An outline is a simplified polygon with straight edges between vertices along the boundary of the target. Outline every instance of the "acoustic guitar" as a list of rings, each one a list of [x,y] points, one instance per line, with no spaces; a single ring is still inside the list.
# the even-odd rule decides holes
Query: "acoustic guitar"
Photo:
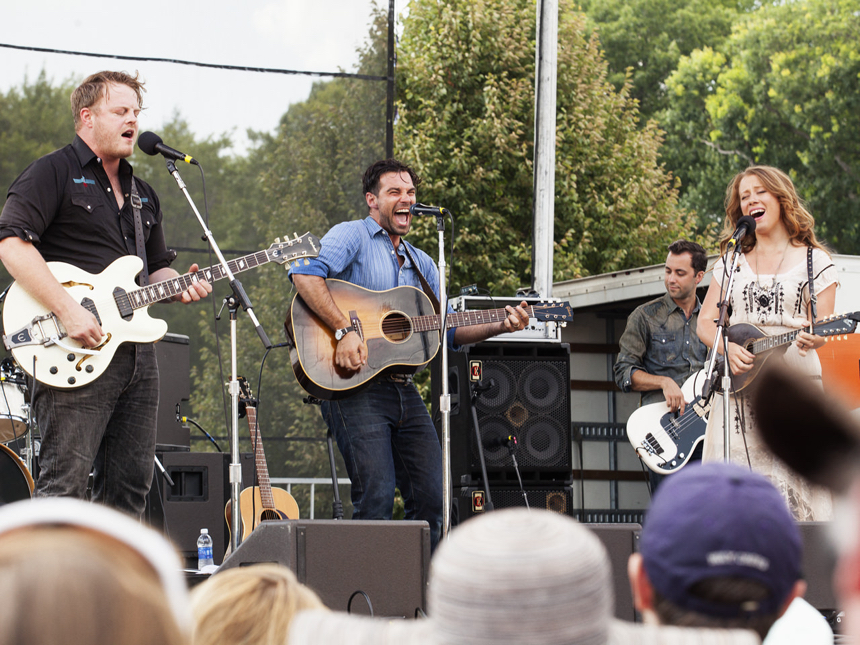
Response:
[[[355,372],[341,368],[335,364],[336,343],[333,332],[307,305],[298,294],[294,299],[284,325],[291,344],[291,360],[294,373],[300,385],[313,396],[325,400],[336,400],[352,395],[369,386],[374,378],[392,372],[404,373],[417,371],[435,356],[440,346],[441,316],[435,314],[432,304],[422,290],[409,286],[402,286],[384,291],[372,291],[341,280],[327,279],[326,284],[335,303],[352,323],[353,327],[367,345],[367,363]],[[504,308],[450,313],[446,317],[446,329],[503,321],[509,315]],[[530,317],[542,321],[563,323],[572,321],[573,315],[569,303],[556,302],[532,305],[525,308]]]
[[[252,441],[255,448],[255,466],[258,485],[246,487],[241,493],[239,499],[239,509],[242,527],[241,541],[244,541],[261,522],[273,520],[299,519],[298,503],[288,491],[271,486],[262,440],[257,423],[256,404],[247,381],[239,376],[240,390],[240,400],[244,405]],[[229,500],[225,508],[225,517],[229,532],[232,527],[232,500]]]

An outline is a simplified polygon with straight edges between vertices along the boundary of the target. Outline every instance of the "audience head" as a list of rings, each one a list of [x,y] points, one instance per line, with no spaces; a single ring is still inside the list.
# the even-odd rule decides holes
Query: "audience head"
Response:
[[[187,591],[178,556],[170,545],[158,534],[117,511],[78,500],[62,498],[20,501],[0,508],[0,586],[4,591],[4,600],[0,605],[0,643],[95,645],[147,645],[155,642],[166,645],[181,645],[187,643],[189,620]]]
[[[630,557],[629,572],[635,603],[646,618],[666,625],[746,628],[756,630],[762,638],[795,597],[804,595],[805,584],[801,579],[802,546],[799,531],[780,493],[766,478],[739,466],[721,463],[689,465],[662,484],[647,514],[640,542],[640,552]]]
[[[289,632],[290,623],[296,612],[307,609],[323,609],[323,604],[314,592],[298,582],[291,569],[275,564],[260,564],[254,566],[235,568],[217,574],[193,589],[191,598],[194,623],[192,640],[195,645],[240,645],[248,642],[257,645],[283,645]]]
[[[428,596],[428,610],[441,642],[462,643],[512,643],[553,644],[606,643],[614,607],[609,560],[603,545],[594,534],[571,518],[544,510],[505,509],[466,521],[450,533],[449,539],[440,545],[431,563],[431,577]]]

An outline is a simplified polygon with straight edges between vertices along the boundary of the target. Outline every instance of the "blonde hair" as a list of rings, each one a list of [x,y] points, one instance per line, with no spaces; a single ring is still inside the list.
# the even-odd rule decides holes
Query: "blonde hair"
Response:
[[[780,169],[769,166],[750,166],[732,179],[727,188],[725,200],[726,215],[720,243],[721,254],[725,252],[742,213],[739,189],[741,180],[748,176],[756,176],[770,193],[776,197],[781,206],[781,216],[790,238],[794,242],[828,251],[817,239],[814,232],[814,219],[802,202],[790,177]],[[755,235],[747,235],[741,243],[742,250],[746,253],[754,248],[756,241]]]
[[[284,645],[287,641],[290,623],[296,613],[305,609],[323,609],[324,605],[313,591],[299,583],[292,571],[285,567],[273,564],[260,564],[254,566],[231,569],[215,575],[192,590],[191,599],[193,626],[192,643],[196,645],[237,645],[248,643],[259,645]]]
[[[138,80],[139,76],[137,71],[133,77],[126,72],[102,71],[88,76],[73,92],[70,99],[76,132],[81,126],[80,112],[84,108],[93,107],[103,96],[107,96],[111,84],[128,86],[135,92],[139,108],[143,108],[142,92],[145,91],[144,82]]]
[[[169,645],[185,645],[187,641],[176,621],[158,574],[141,554],[124,544],[99,532],[79,527],[43,525],[18,529],[0,536],[0,586],[5,594],[0,606],[0,643],[26,643],[30,645],[53,645],[57,643],[72,645],[147,645],[154,643]]]

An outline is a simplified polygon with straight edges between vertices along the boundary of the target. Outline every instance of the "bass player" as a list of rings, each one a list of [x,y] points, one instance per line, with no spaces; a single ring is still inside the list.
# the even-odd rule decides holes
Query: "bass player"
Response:
[[[640,306],[632,312],[619,342],[620,349],[614,368],[615,383],[625,392],[636,391],[641,392],[641,405],[665,401],[669,410],[683,415],[685,403],[681,386],[689,377],[702,369],[709,349],[697,336],[697,327],[700,304],[695,290],[703,278],[707,263],[706,251],[699,244],[683,239],[670,244],[665,265],[664,280],[666,294]],[[649,470],[652,496],[663,476]],[[701,442],[690,459],[701,459]]]

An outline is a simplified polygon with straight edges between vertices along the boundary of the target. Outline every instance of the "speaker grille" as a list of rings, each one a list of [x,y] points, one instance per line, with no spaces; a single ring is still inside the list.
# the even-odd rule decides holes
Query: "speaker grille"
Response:
[[[504,356],[486,357],[474,353],[469,356],[471,361],[480,360],[482,364],[483,382],[495,381],[492,386],[478,398],[476,406],[481,434],[485,447],[485,458],[488,469],[513,470],[513,464],[508,448],[497,444],[510,436],[516,437],[517,449],[515,453],[518,466],[523,470],[558,471],[570,476],[571,458],[569,383],[569,364],[567,359],[544,359],[537,357],[522,359]],[[473,436],[470,442],[470,466],[473,470],[480,467],[478,448]]]
[[[525,494],[529,507],[547,510],[570,516],[573,515],[573,504],[572,489],[569,485],[556,488],[541,487],[541,488],[525,487]],[[470,517],[483,513],[482,504],[485,499],[485,489],[481,487],[464,487],[454,489],[455,506],[458,510],[458,521],[464,521]],[[491,486],[491,493],[495,510],[504,508],[525,507],[525,503],[522,490],[514,487],[499,487]]]

